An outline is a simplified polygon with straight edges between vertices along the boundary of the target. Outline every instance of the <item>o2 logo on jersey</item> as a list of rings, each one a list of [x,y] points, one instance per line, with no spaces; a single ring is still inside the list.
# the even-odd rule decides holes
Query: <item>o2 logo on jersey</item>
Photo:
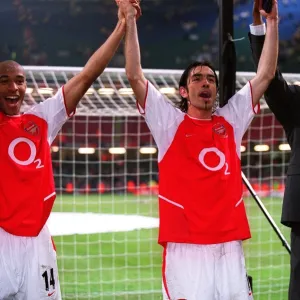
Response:
[[[202,165],[207,169],[214,172],[221,170],[225,165],[225,170],[224,174],[226,175],[230,175],[230,173],[228,170],[229,167],[227,161],[226,163],[226,159],[225,154],[215,147],[210,147],[212,148],[206,148],[202,149],[199,155],[199,160]],[[219,162],[218,164],[214,166],[211,166],[207,163],[209,162],[205,162],[205,158],[208,153],[212,153],[216,154],[219,158]]]
[[[8,148],[8,154],[13,161],[18,164],[24,166],[31,165],[29,164],[35,163],[36,165],[36,169],[42,168],[45,166],[43,165],[42,164],[41,159],[35,159],[37,150],[35,145],[32,141],[27,138],[20,137],[13,140],[10,144]],[[30,149],[30,153],[28,158],[24,160],[21,160],[16,157],[15,152],[15,147],[21,143],[26,143]]]

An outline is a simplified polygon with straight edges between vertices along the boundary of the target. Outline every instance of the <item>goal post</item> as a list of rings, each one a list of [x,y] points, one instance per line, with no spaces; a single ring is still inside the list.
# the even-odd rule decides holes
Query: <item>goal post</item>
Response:
[[[161,248],[157,244],[158,214],[157,194],[158,188],[157,147],[144,121],[138,113],[134,96],[127,79],[124,69],[107,68],[87,92],[79,104],[75,115],[66,123],[51,147],[55,180],[58,197],[48,223],[55,240],[57,247],[61,286],[64,299],[161,299]],[[256,116],[244,137],[241,149],[242,170],[248,179],[285,238],[289,238],[289,230],[280,224],[280,219],[285,173],[290,153],[283,130],[276,120],[263,99],[261,99],[261,113]],[[254,291],[255,299],[265,299],[280,300],[285,298],[287,294],[289,271],[289,256],[278,237],[245,187],[245,202],[252,232],[252,238],[244,243],[247,268],[254,280]],[[53,94],[82,68],[26,66],[26,71],[28,86],[22,110],[42,101]],[[174,104],[179,103],[178,84],[182,70],[144,70],[145,76]],[[236,72],[236,89],[240,90],[255,74],[250,72]],[[300,82],[300,74],[284,74],[285,78],[291,83]]]

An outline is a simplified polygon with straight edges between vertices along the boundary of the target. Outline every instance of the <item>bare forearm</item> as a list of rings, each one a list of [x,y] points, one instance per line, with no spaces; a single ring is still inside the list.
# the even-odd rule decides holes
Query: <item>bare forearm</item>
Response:
[[[141,65],[140,49],[138,37],[136,21],[135,20],[135,16],[128,16],[126,19],[126,27],[125,46],[126,68],[126,73],[129,80],[137,80],[142,78],[143,76]]]
[[[126,74],[133,90],[136,98],[139,104],[144,108],[145,103],[145,99],[147,91],[147,82],[143,74],[141,63],[140,50],[138,38],[137,28],[135,18],[134,16],[126,16],[126,26],[125,47],[126,69]]]
[[[114,31],[106,41],[90,58],[86,64],[82,72],[82,76],[84,76],[90,85],[94,82],[97,77],[99,77],[114,55],[125,33],[125,20],[118,22]]]
[[[262,80],[266,80],[270,81],[274,78],[277,66],[278,50],[278,19],[267,19],[267,30],[264,44],[261,56],[259,62],[258,67],[257,74]]]
[[[74,111],[78,103],[83,96],[96,79],[100,76],[118,48],[120,42],[125,33],[125,22],[119,21],[114,31],[101,47],[92,55],[81,72],[67,82],[64,88],[65,101],[68,114]]]

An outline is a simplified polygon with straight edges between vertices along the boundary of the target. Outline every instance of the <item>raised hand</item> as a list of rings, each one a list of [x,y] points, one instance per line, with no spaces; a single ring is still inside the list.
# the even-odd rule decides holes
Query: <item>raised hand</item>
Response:
[[[262,9],[262,1],[264,0],[260,0],[260,8],[259,10],[261,15],[267,19],[273,19],[278,20],[278,5],[277,0],[273,0],[272,5],[272,9],[270,13],[264,12],[266,11]]]
[[[135,16],[136,19],[138,19],[141,15],[142,14],[140,6],[140,0],[115,0],[118,7],[119,7],[118,16],[119,19],[125,18],[131,16]]]
[[[129,0],[134,8],[135,8],[136,12],[136,19],[138,19],[142,14],[141,8],[140,5],[140,0]]]

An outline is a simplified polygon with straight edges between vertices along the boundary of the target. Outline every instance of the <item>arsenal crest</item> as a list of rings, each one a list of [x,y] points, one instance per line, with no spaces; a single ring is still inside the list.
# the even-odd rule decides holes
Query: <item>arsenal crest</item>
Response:
[[[226,138],[227,137],[227,133],[226,128],[223,124],[218,123],[213,126],[213,130],[214,132],[222,137]]]
[[[24,124],[24,130],[30,134],[34,136],[37,136],[39,133],[39,129],[38,125],[31,121],[27,122],[29,123]]]

